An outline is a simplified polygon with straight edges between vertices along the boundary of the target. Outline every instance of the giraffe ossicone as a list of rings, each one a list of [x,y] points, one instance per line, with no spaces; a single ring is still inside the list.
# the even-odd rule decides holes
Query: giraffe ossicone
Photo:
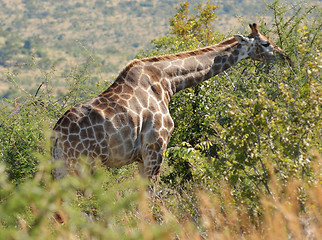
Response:
[[[168,107],[171,97],[180,90],[193,86],[222,72],[244,59],[249,58],[266,62],[275,62],[279,59],[284,60],[289,60],[286,54],[270,39],[259,32],[256,24],[250,24],[251,34],[247,36],[237,35],[218,44],[193,51],[157,57],[142,59],[133,61],[124,68],[111,86],[105,91],[92,99],[72,107],[59,119],[54,128],[52,139],[52,161],[58,160],[63,161],[62,165],[54,170],[54,178],[61,178],[69,172],[77,172],[79,157],[84,156],[91,161],[99,158],[106,167],[117,167],[138,162],[139,171],[141,175],[149,178],[156,179],[174,126]]]

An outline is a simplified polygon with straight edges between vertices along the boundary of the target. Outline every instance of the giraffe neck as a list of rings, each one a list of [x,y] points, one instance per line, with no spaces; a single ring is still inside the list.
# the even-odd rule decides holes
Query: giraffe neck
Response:
[[[139,93],[138,87],[147,92],[139,94],[146,98],[146,94],[156,94],[160,98],[169,103],[171,97],[176,93],[186,88],[191,87],[216,75],[226,70],[230,67],[236,64],[241,60],[248,57],[248,51],[247,47],[243,46],[234,38],[230,38],[216,45],[192,51],[169,55],[142,59],[133,61],[125,67],[112,85],[105,91],[98,96],[113,99],[111,96],[115,96],[122,93],[126,98],[131,98],[131,94],[134,94],[134,89]]]
[[[216,45],[193,51],[160,57],[158,62],[154,57],[153,61],[155,61],[154,66],[158,67],[158,65],[162,66],[163,74],[164,78],[170,81],[171,91],[170,96],[181,90],[191,87],[216,75],[226,70],[241,60],[247,57],[247,49],[244,49],[233,37]]]

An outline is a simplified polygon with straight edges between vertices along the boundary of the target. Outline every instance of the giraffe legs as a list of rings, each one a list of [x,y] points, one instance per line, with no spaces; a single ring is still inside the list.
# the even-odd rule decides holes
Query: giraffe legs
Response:
[[[146,162],[141,161],[139,162],[138,163],[138,168],[140,176],[144,178],[144,179],[148,179],[148,185],[146,190],[147,190],[151,199],[154,199],[156,196],[155,186],[157,179],[157,175],[152,175],[151,176],[150,171],[147,166]]]
[[[139,162],[138,166],[140,175],[145,178],[152,179],[154,183],[155,181],[156,183],[157,179],[162,161],[163,161],[163,156],[162,151],[151,150],[147,149],[145,154],[143,156],[142,162]]]

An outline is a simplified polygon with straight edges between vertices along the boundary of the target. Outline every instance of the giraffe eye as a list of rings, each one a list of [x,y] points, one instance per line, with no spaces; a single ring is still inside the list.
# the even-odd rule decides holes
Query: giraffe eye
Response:
[[[267,47],[271,44],[268,42],[260,44],[264,47]]]

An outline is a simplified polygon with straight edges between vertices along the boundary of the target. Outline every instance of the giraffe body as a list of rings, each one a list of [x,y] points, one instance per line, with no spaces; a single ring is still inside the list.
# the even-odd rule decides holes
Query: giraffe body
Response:
[[[55,178],[61,178],[71,170],[77,172],[78,158],[83,155],[89,159],[99,159],[108,167],[117,167],[138,162],[140,174],[147,177],[156,179],[163,159],[163,154],[170,139],[174,124],[169,112],[168,105],[171,98],[176,92],[195,85],[224,71],[241,60],[250,57],[257,60],[272,62],[276,61],[276,54],[283,59],[287,58],[286,54],[269,39],[259,33],[256,24],[251,25],[252,33],[246,37],[237,35],[219,44],[194,51],[133,61],[124,69],[109,88],[98,96],[86,102],[77,105],[69,109],[55,125],[54,130],[52,154],[53,160],[64,160],[64,165],[54,171]]]
[[[56,179],[64,176],[69,168],[77,172],[77,160],[82,155],[92,159],[99,158],[108,167],[117,167],[129,164],[138,161],[140,168],[141,175],[152,176],[157,175],[158,169],[153,167],[161,164],[164,151],[169,140],[174,124],[168,109],[168,104],[170,99],[169,92],[162,90],[164,89],[158,81],[153,82],[153,77],[151,77],[145,72],[156,70],[152,65],[150,66],[137,61],[132,63],[123,71],[115,82],[104,92],[98,96],[86,102],[77,105],[68,110],[58,122],[54,128],[55,133],[53,153],[54,159],[67,159],[66,166],[55,171]],[[144,165],[143,159],[152,159],[148,163]]]

